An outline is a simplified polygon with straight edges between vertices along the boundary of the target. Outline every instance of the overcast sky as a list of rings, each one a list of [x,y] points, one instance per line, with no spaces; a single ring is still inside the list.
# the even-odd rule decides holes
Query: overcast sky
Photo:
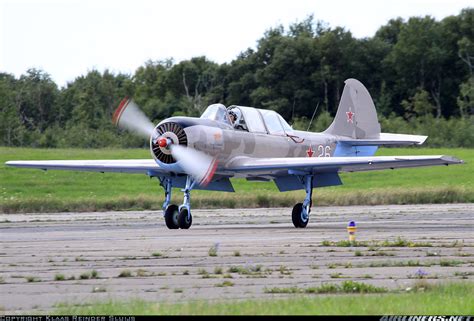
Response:
[[[379,27],[392,18],[430,15],[439,20],[449,15],[457,15],[462,8],[473,6],[472,0],[356,0],[151,0],[37,0],[0,0],[0,71],[12,73],[17,77],[32,67],[43,69],[61,86],[92,69],[103,70],[107,68],[114,72],[132,73],[148,59],[157,60],[171,57],[179,61],[202,55],[218,63],[230,62],[241,52],[250,47],[254,48],[266,30],[279,24],[287,25],[304,19],[312,13],[316,20],[326,21],[331,27],[342,26],[351,31],[356,38],[371,37]]]

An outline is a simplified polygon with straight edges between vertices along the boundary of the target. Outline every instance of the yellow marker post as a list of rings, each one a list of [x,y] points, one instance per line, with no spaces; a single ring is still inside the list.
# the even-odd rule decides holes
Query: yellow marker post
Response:
[[[356,224],[354,221],[350,221],[347,227],[347,229],[349,236],[349,240],[351,243],[355,242],[355,234],[357,229]]]

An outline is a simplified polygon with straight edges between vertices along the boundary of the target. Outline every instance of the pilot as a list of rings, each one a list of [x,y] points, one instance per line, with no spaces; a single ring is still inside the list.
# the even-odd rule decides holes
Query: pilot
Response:
[[[231,122],[232,127],[233,126],[236,124],[237,118],[237,114],[236,116],[235,112],[231,111],[229,113],[229,118]]]
[[[240,110],[236,109],[229,111],[229,118],[231,122],[231,124],[235,129],[248,131],[242,118]]]

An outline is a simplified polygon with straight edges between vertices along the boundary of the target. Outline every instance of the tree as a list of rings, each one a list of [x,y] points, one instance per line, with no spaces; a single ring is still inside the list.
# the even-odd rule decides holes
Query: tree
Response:
[[[428,92],[422,88],[418,88],[416,94],[412,97],[407,100],[403,100],[401,103],[405,110],[405,118],[409,119],[414,118],[418,116],[430,116],[435,108],[430,101]]]
[[[17,134],[23,129],[15,103],[15,91],[16,81],[13,75],[4,73],[0,73],[0,136],[2,139],[0,143],[7,146],[15,146],[22,145],[21,137]]]
[[[460,87],[460,93],[457,99],[457,103],[460,111],[460,114],[463,119],[468,115],[474,115],[474,77],[470,77],[468,81],[461,84]]]
[[[431,96],[435,103],[436,107],[436,114],[437,118],[442,117],[442,109],[441,100],[444,71],[443,66],[449,57],[448,53],[442,45],[440,25],[431,17],[427,16],[423,18],[410,18],[406,24],[402,26],[397,42],[390,53],[388,58],[392,68],[395,72],[398,79],[397,84],[397,89],[405,92],[412,96],[415,94],[414,89],[419,87],[430,92]]]
[[[35,69],[28,69],[25,75],[21,76],[16,85],[16,92],[15,103],[23,125],[30,130],[37,130],[42,131],[57,121],[60,114],[56,103],[59,93],[57,86],[53,81],[48,74],[43,71]]]

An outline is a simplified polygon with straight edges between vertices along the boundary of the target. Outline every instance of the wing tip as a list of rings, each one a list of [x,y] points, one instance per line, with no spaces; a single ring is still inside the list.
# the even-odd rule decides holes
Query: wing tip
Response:
[[[441,155],[441,159],[447,163],[445,164],[464,164],[464,160],[456,158],[456,157],[451,156],[447,155],[443,155],[442,157]]]
[[[421,135],[417,135],[418,141],[417,140],[415,144],[417,145],[421,145],[424,144],[428,137],[428,136]]]

